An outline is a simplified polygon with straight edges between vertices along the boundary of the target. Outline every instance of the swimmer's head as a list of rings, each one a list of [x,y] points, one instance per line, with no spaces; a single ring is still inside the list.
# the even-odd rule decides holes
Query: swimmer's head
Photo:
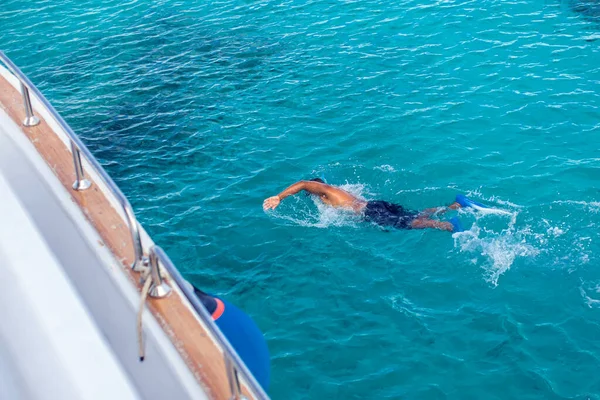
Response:
[[[323,179],[317,177],[317,178],[310,179],[310,181],[318,182],[321,183],[325,183]],[[305,192],[306,197],[307,196],[310,196],[310,193],[309,192]]]

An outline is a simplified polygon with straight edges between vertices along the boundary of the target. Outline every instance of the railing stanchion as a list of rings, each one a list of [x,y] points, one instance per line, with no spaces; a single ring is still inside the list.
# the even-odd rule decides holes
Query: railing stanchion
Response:
[[[23,98],[24,105],[26,117],[23,123],[24,126],[29,127],[38,125],[40,123],[40,119],[34,115],[32,107],[28,88],[20,81],[21,90]]]
[[[71,146],[74,168],[76,176],[76,180],[73,184],[73,189],[78,191],[82,191],[87,189],[91,186],[91,182],[87,179],[85,177],[82,165],[80,152],[78,148],[72,140],[71,142]]]
[[[231,395],[230,400],[242,400],[246,398],[241,394],[241,390],[237,371],[233,363],[228,354],[225,351],[223,354],[224,358],[226,371]]]
[[[152,283],[148,293],[151,297],[156,298],[161,298],[166,296],[170,293],[172,289],[162,279],[160,275],[160,270],[159,259],[155,251],[155,245],[149,251],[150,277],[145,279],[152,279]]]
[[[149,263],[149,259],[143,255],[143,250],[139,228],[138,223],[134,214],[131,206],[127,200],[126,200],[121,204],[128,222],[129,227],[134,249],[134,253],[135,259],[131,266],[132,270],[136,272],[142,272]]]

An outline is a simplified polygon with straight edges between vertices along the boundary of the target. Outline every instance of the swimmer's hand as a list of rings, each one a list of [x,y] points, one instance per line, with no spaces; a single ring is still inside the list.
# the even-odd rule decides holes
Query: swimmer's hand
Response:
[[[270,209],[274,209],[279,205],[281,200],[279,196],[277,195],[278,196],[273,196],[268,198],[264,200],[263,205],[263,209],[266,211]]]

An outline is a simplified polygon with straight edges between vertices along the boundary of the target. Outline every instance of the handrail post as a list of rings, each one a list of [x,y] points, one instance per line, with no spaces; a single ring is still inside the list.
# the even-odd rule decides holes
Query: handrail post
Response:
[[[225,350],[223,353],[228,381],[230,387],[230,391],[231,395],[230,400],[242,400],[247,399],[242,395],[239,380],[238,374],[234,364]]]
[[[76,176],[76,180],[73,184],[73,189],[78,191],[82,191],[87,189],[91,186],[91,182],[87,179],[85,177],[82,165],[80,152],[78,148],[72,140],[71,142],[71,147],[74,166]]]
[[[125,214],[128,224],[130,231],[131,236],[134,249],[134,256],[135,258],[131,266],[132,270],[135,272],[142,272],[149,263],[149,259],[143,255],[143,246],[142,246],[138,223],[136,219],[130,204],[126,199],[121,204]]]
[[[157,255],[155,251],[155,245],[149,250],[150,270],[151,275],[148,279],[152,279],[152,283],[148,292],[151,297],[156,298],[162,298],[168,295],[172,290],[169,285],[165,283],[162,279],[160,275],[159,264],[159,260]]]
[[[38,125],[40,123],[40,119],[34,115],[32,107],[28,88],[24,85],[22,81],[20,81],[21,90],[23,98],[24,105],[26,117],[23,123],[24,126],[29,127]]]

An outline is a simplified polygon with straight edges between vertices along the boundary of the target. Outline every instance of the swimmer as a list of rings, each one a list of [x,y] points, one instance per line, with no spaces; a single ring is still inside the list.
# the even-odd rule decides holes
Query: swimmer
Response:
[[[303,190],[310,194],[317,196],[325,204],[330,206],[349,210],[364,216],[365,220],[384,226],[389,226],[401,229],[419,229],[430,228],[444,230],[452,232],[463,231],[457,216],[447,222],[434,220],[429,217],[435,214],[442,213],[448,210],[455,210],[462,207],[457,201],[446,207],[429,208],[419,212],[406,210],[403,206],[379,200],[371,201],[362,200],[350,193],[337,187],[326,184],[320,177],[307,181],[300,181],[292,185],[279,194],[265,199],[263,205],[263,210],[275,209],[284,198],[298,193]]]

